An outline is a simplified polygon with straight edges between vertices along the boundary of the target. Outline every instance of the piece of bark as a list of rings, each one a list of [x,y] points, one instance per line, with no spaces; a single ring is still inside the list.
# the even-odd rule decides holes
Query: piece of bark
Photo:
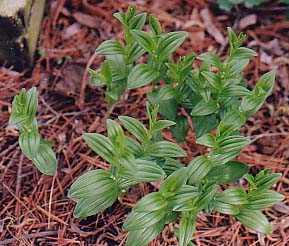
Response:
[[[26,67],[29,67],[33,62],[34,54],[36,47],[45,4],[45,0],[1,0],[0,3],[0,65],[14,66],[16,70],[21,70]]]
[[[248,26],[255,25],[257,21],[257,16],[254,14],[250,14],[252,15],[248,15],[244,17],[240,20],[239,25],[240,29],[244,29],[248,27]]]
[[[74,97],[78,96],[80,92],[81,82],[85,69],[86,68],[82,66],[77,64],[66,64],[63,69],[62,72],[62,79],[58,81],[56,85],[55,86],[54,91],[64,96],[69,97]]]
[[[202,9],[200,12],[200,14],[204,22],[205,27],[207,31],[219,44],[224,45],[226,41],[224,37],[218,28],[216,27],[208,9]]]

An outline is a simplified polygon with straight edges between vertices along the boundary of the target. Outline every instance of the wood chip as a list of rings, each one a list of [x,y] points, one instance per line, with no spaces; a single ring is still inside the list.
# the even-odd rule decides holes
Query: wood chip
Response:
[[[87,26],[91,28],[95,28],[98,29],[100,25],[100,19],[91,15],[80,13],[82,12],[77,12],[73,14],[73,16],[77,22],[83,25]]]
[[[207,9],[202,9],[200,12],[200,14],[204,22],[205,26],[206,29],[209,34],[220,44],[225,44],[225,39],[224,37],[217,27],[215,26],[210,14],[209,10]]]
[[[240,29],[244,29],[248,27],[248,26],[255,25],[257,21],[257,16],[255,14],[251,14],[251,15],[246,16],[241,19],[239,23],[239,27]]]

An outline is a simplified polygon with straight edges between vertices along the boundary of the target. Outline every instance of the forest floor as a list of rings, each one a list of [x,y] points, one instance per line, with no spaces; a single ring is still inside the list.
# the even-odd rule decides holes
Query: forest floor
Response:
[[[281,172],[283,176],[274,188],[287,197],[283,202],[264,211],[273,225],[273,233],[267,236],[256,233],[242,226],[238,221],[217,213],[210,214],[201,213],[198,219],[193,241],[198,246],[244,246],[248,245],[273,246],[289,245],[289,128],[289,20],[284,13],[289,7],[273,1],[252,9],[238,7],[229,12],[220,10],[214,1],[196,0],[189,1],[177,0],[142,0],[132,1],[110,0],[60,0],[48,1],[43,22],[39,44],[39,54],[32,69],[19,72],[7,67],[0,67],[0,240],[0,245],[90,245],[105,246],[124,245],[126,233],[121,230],[121,226],[131,208],[140,197],[154,189],[154,185],[148,184],[139,185],[123,199],[102,213],[87,218],[77,219],[72,216],[75,203],[67,198],[67,191],[73,182],[82,174],[97,168],[107,169],[107,165],[88,148],[81,136],[85,132],[106,133],[105,119],[106,105],[103,88],[94,88],[87,85],[88,81],[87,67],[98,67],[104,57],[94,55],[95,48],[103,41],[109,39],[121,39],[123,32],[121,26],[113,16],[113,12],[124,11],[131,5],[137,5],[139,10],[154,14],[160,21],[165,31],[182,30],[189,32],[189,36],[177,53],[183,55],[193,52],[197,54],[210,51],[226,58],[228,48],[226,28],[230,26],[237,32],[242,31],[248,35],[243,45],[255,50],[258,54],[245,70],[245,76],[251,88],[262,74],[273,69],[277,71],[276,83],[272,94],[256,115],[250,118],[242,129],[242,133],[252,140],[252,144],[246,147],[237,159],[246,163],[251,167],[250,172],[255,173],[261,169],[270,168],[272,172]],[[22,156],[17,140],[18,132],[14,126],[8,126],[12,99],[23,87],[28,88],[37,85],[40,96],[38,114],[41,135],[54,142],[54,150],[57,154],[59,166],[57,176],[51,177],[40,174],[30,161]],[[145,121],[145,92],[151,87],[128,91],[125,98],[115,105],[110,118],[115,118],[119,115],[129,115]],[[167,225],[164,230],[150,245],[155,246],[178,245],[172,231],[173,225]],[[203,148],[194,143],[194,133],[191,128],[186,140],[181,146],[188,152],[188,160],[204,152]],[[166,130],[163,137],[172,140],[172,135]]]

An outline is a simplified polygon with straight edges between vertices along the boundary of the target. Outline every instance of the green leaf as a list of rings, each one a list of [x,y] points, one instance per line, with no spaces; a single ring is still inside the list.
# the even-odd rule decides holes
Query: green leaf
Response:
[[[235,97],[241,96],[245,96],[250,95],[251,92],[246,88],[242,86],[238,85],[231,85],[229,86],[228,86],[221,91],[220,96],[230,97],[233,96],[237,96]]]
[[[188,33],[183,31],[175,31],[177,32],[172,32],[165,34],[163,34],[159,40],[159,45],[155,54],[159,63],[163,61],[167,58],[183,43],[185,39],[188,35]]]
[[[200,73],[202,74],[200,75],[204,76],[204,77],[208,82],[214,89],[219,90],[221,89],[221,79],[220,75],[212,72],[206,71],[204,71]]]
[[[230,204],[233,205],[243,205],[248,203],[247,195],[245,191],[242,188],[238,187],[233,187],[227,189],[222,192],[217,194],[215,198],[217,201]]]
[[[227,0],[218,0],[218,2],[219,8],[220,8],[226,11],[230,11],[232,9],[233,5],[232,3]]]
[[[160,210],[165,209],[168,204],[160,192],[153,192],[151,193],[146,195],[141,199],[139,200],[133,209],[133,211],[138,213],[145,212],[151,212]]]
[[[107,55],[124,54],[125,54],[125,50],[124,48],[118,41],[114,40],[107,40],[105,41],[99,45],[95,52],[96,54]]]
[[[178,65],[179,69],[178,80],[177,82],[182,83],[190,76],[191,68],[192,70],[192,65],[196,56],[194,55],[196,54],[192,53],[186,56],[182,56],[179,58]]]
[[[137,7],[135,6],[131,6],[133,7],[129,6],[127,10],[126,17],[126,18],[128,22],[136,15]]]
[[[101,71],[96,71],[90,68],[87,69],[89,70],[87,70],[90,75],[89,82],[90,85],[98,87],[98,86],[102,86],[106,85],[106,83],[105,79],[101,73],[99,72]]]
[[[266,234],[270,234],[272,233],[272,229],[270,224],[265,216],[262,212],[257,210],[253,210],[242,208],[240,211],[240,212],[236,217],[242,224],[257,232],[263,233]]]
[[[242,47],[238,47],[240,48],[235,49],[233,53],[232,54],[231,58],[234,59],[239,59],[237,60],[245,59],[249,59],[253,57],[253,56],[257,56],[257,53],[253,50],[248,48]]]
[[[254,94],[258,96],[262,96],[267,97],[271,92],[274,86],[275,77],[276,75],[276,71],[270,71],[263,75],[258,81],[254,89],[253,90]]]
[[[178,81],[179,77],[179,74],[180,72],[177,64],[176,64],[171,60],[169,58],[167,63],[165,63],[166,65],[169,69],[174,80],[177,80],[175,81],[180,82]]]
[[[205,101],[204,99],[197,103],[191,112],[191,115],[194,116],[202,116],[211,114],[216,113],[219,109],[216,102],[212,99],[208,101]]]
[[[110,172],[105,170],[97,169],[98,170],[93,170],[86,173],[80,176],[71,186],[68,192],[68,197],[71,198],[77,198],[79,199],[87,197],[94,197],[107,192],[111,189],[114,190],[116,185],[116,182],[114,181]]]
[[[198,138],[205,134],[210,132],[217,126],[218,122],[218,121],[215,115],[206,115],[208,116],[192,117],[193,122],[193,126],[196,134],[196,138]]]
[[[175,125],[176,123],[172,121],[166,120],[158,120],[153,126],[152,131],[155,132],[160,131],[171,126]]]
[[[22,122],[26,120],[27,120],[28,117],[27,116],[23,114],[15,113],[13,112],[13,108],[12,110],[12,114],[10,116],[9,121],[9,125],[14,125]]]
[[[129,24],[130,29],[132,29],[141,30],[144,26],[146,20],[146,16],[147,14],[145,13],[141,13],[135,16],[130,19],[128,24]]]
[[[127,64],[131,64],[132,63],[139,58],[145,53],[145,51],[138,43],[134,41],[129,48],[127,54]]]
[[[127,130],[134,136],[142,142],[145,143],[148,141],[148,131],[144,125],[139,121],[131,117],[127,116],[118,116],[119,119]]]
[[[135,160],[135,164],[136,165],[131,168],[125,168],[122,170],[120,172],[121,177],[126,178],[126,179],[138,182],[154,182],[162,180],[165,178],[165,173],[163,169],[158,165],[155,162],[142,159],[137,159]]]
[[[26,94],[26,90],[23,88],[19,94],[15,96],[12,102],[12,113],[9,120],[9,124],[12,125],[22,122],[27,120],[32,121],[35,116],[37,111],[38,101],[38,95],[37,91],[35,87],[33,87]]]
[[[243,125],[246,121],[246,118],[243,113],[238,110],[231,109],[233,110],[228,111],[223,117],[221,122],[225,125],[230,125],[237,129]]]
[[[183,212],[180,220],[179,227],[178,239],[179,241],[179,246],[187,246],[190,242],[192,238],[195,229],[196,223],[196,215],[193,213]]]
[[[261,191],[255,190],[257,191],[250,192],[248,196],[249,203],[247,205],[243,206],[248,209],[255,210],[259,210],[270,207],[277,203],[282,201],[285,197],[282,195],[274,191],[268,190],[270,191],[259,192]]]
[[[219,57],[216,55],[210,52],[205,52],[207,53],[204,53],[198,56],[197,59],[198,59],[211,65],[212,65],[221,70],[223,66],[223,65]]]
[[[271,71],[263,75],[257,83],[257,84],[253,90],[251,95],[244,97],[239,108],[241,112],[245,112],[248,116],[255,114],[260,108],[273,89],[275,77],[275,71]]]
[[[246,68],[250,61],[250,59],[243,59],[241,60],[237,59],[233,59],[229,64],[230,75],[233,77],[234,76],[240,76],[240,73]],[[228,80],[227,79],[225,85],[229,84],[228,83]],[[242,76],[243,78],[243,75]]]
[[[186,168],[180,168],[171,174],[163,183],[159,191],[164,197],[168,197],[172,196],[176,194],[178,190],[180,190],[182,186],[186,183],[187,179],[187,172]]]
[[[118,195],[118,191],[115,189],[111,189],[105,193],[102,193],[97,196],[87,197],[84,198],[79,201],[76,206],[73,215],[74,217],[79,218],[87,217],[93,215],[94,215],[104,210],[112,205],[116,200]]]
[[[193,198],[187,202],[183,204],[175,205],[173,208],[174,211],[191,211],[196,213],[207,207],[214,198],[215,195],[217,191],[217,185],[213,184],[211,184],[204,188],[203,187],[202,193],[195,198]]]
[[[255,181],[256,187],[257,187],[259,191],[264,190],[264,191],[270,189],[278,180],[282,175],[281,173],[276,173],[272,174],[269,174],[259,177],[256,175]]]
[[[169,85],[164,85],[166,86],[162,86],[159,91],[157,97],[158,97],[158,101],[165,100],[173,99],[176,98],[176,90],[173,86]]]
[[[112,81],[112,71],[109,63],[108,60],[105,60],[102,65],[101,72],[102,75],[106,82],[106,84],[110,84]]]
[[[226,153],[218,153],[218,151],[214,149],[210,154],[212,164],[213,162],[215,167],[219,167],[225,164],[231,160],[238,155],[239,155],[242,149],[241,149],[234,151],[230,151]]]
[[[209,133],[208,133],[206,134],[205,134],[196,140],[196,143],[202,145],[210,147],[214,147],[216,145],[216,141],[214,136]]]
[[[37,154],[33,157],[32,161],[41,173],[48,175],[53,175],[56,173],[57,169],[57,160],[55,155],[51,148],[48,145],[44,144],[40,144],[38,150]]]
[[[109,119],[108,118],[106,122],[107,126],[107,130],[109,139],[110,138],[114,138],[121,135],[124,135],[123,129],[121,127],[116,121]]]
[[[237,46],[238,48],[238,38],[236,34],[231,27],[228,27],[227,29],[229,40],[229,42],[231,50],[234,50]],[[224,2],[226,1],[227,3],[227,0],[218,0],[219,5],[220,3],[220,1]],[[232,8],[232,3],[231,6]]]
[[[164,209],[160,209],[160,210],[153,211],[149,211],[137,212],[133,210],[132,211],[129,215],[125,221],[123,225],[123,230],[128,231],[140,230],[140,229],[148,227],[161,221],[164,219],[166,213]]]
[[[132,138],[126,136],[126,141],[127,147],[126,145],[127,149],[126,150],[131,153],[136,157],[139,157],[143,155],[143,148],[141,144],[139,142]]]
[[[107,122],[107,127],[108,137],[113,145],[115,149],[115,156],[122,156],[124,153],[127,154],[126,149],[127,151],[127,139],[120,125],[116,122],[112,120],[108,119]]]
[[[117,81],[125,79],[126,81],[128,70],[128,69],[125,63],[125,60],[123,55],[106,55],[106,59],[108,62],[110,66],[112,74],[112,81]]]
[[[187,172],[189,183],[191,184],[195,183],[205,177],[210,171],[212,167],[212,164],[208,158],[208,157],[202,155],[197,157],[196,157],[188,164],[187,168]]]
[[[211,171],[207,174],[206,179],[207,180],[212,182],[216,182],[216,184],[221,185],[230,183],[235,181],[241,178],[248,172],[249,168],[246,164],[242,163],[243,162],[230,161],[223,165],[216,168],[211,169]]]
[[[117,198],[119,193],[119,189],[116,182],[112,179],[111,175],[108,171],[97,169],[86,173],[81,176],[74,182],[70,188],[68,193],[68,197],[80,199],[75,209],[74,214],[75,217],[84,217],[88,216],[93,215],[105,209],[113,204]]]
[[[40,134],[37,132],[28,132],[28,131],[20,134],[19,139],[19,144],[22,151],[26,157],[30,160],[32,160],[35,155],[37,154],[40,143]]]
[[[132,69],[128,77],[127,85],[129,89],[133,89],[141,87],[155,80],[159,77],[160,73],[152,68],[150,65],[144,64],[138,64]]]
[[[133,37],[143,48],[145,50],[150,53],[154,53],[156,50],[157,46],[155,42],[150,34],[146,32],[138,30],[132,30],[131,33]]]
[[[175,195],[171,197],[169,197],[169,204],[175,208],[181,206],[187,202],[193,199],[201,194],[198,188],[195,187],[190,185],[184,185],[178,190],[177,190]]]
[[[175,120],[177,113],[177,101],[174,99],[170,99],[166,100],[160,100],[158,103],[160,108],[159,109],[160,114],[166,118],[170,120]]]
[[[29,118],[30,120],[34,118],[36,115],[38,104],[38,93],[36,87],[32,87],[27,93],[27,100],[25,106],[25,113]]]
[[[235,131],[236,127],[233,127],[235,126],[229,124],[225,124],[221,121],[217,127],[216,134],[216,139],[219,139],[230,136]],[[233,125],[234,123],[238,124],[238,121],[234,122],[233,121]]]
[[[133,230],[128,233],[128,236],[126,242],[126,246],[135,246],[137,241],[137,245],[140,246],[145,246],[150,242],[163,230],[164,226],[164,222],[162,221],[159,222],[154,224],[146,228],[143,228],[139,230]]]
[[[162,28],[160,23],[158,19],[157,18],[156,19],[154,15],[150,14],[149,17],[149,24],[151,31],[152,29],[153,34],[157,36],[161,34],[162,34]]]
[[[196,211],[200,211],[208,206],[210,202],[214,199],[215,195],[216,195],[218,186],[215,184],[210,184],[212,185],[207,186],[197,201],[194,205],[196,209]]]
[[[180,115],[182,116],[178,116],[175,120],[176,124],[171,127],[170,129],[174,137],[178,143],[180,143],[184,142],[186,137],[189,130],[189,125],[188,120],[186,116]]]
[[[219,154],[231,152],[239,151],[244,147],[250,143],[250,140],[245,137],[236,135],[231,135],[233,136],[228,136],[217,140],[217,144],[218,146],[214,152]]]
[[[162,164],[162,169],[164,170],[167,175],[169,175],[175,171],[183,167],[183,165],[178,161],[172,158],[166,158],[166,159],[163,165]]]
[[[118,13],[114,13],[113,16],[117,19],[125,26],[127,25],[127,19],[125,14],[124,13],[116,12]]]
[[[84,135],[83,133],[83,138],[87,144],[92,150],[106,161],[111,162],[113,162],[112,161],[114,157],[114,148],[112,143],[109,138],[106,137],[100,134],[92,133],[85,133]]]
[[[25,108],[27,104],[27,96],[26,89],[24,88],[22,88],[21,92],[13,98],[12,105],[12,115],[21,115],[26,116],[26,112]],[[11,124],[16,124],[17,122],[13,123],[15,122],[8,123]]]
[[[240,210],[240,206],[230,204],[217,201],[215,201],[213,207],[214,210],[220,213],[231,215],[235,215],[239,214]]]
[[[153,143],[147,147],[147,154],[151,155],[149,156],[162,157],[186,157],[186,153],[185,152],[181,147],[174,143],[167,141],[161,141]]]

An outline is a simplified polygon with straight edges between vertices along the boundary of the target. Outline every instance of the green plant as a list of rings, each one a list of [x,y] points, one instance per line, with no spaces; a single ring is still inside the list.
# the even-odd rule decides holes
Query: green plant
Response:
[[[126,116],[120,116],[119,119],[128,132],[132,134],[134,138],[126,136],[121,126],[115,121],[107,119],[107,136],[91,133],[84,134],[83,138],[92,150],[110,164],[109,170],[96,170],[88,172],[77,179],[68,192],[68,196],[78,200],[74,215],[78,217],[93,215],[112,205],[117,198],[124,195],[132,185],[142,182],[162,181],[160,189],[143,197],[132,210],[123,225],[123,229],[129,232],[126,245],[130,246],[136,243],[140,246],[148,244],[162,231],[165,225],[174,221],[179,222],[175,232],[181,246],[194,245],[191,241],[198,213],[203,210],[209,213],[214,210],[234,217],[248,227],[256,231],[267,234],[272,232],[270,224],[261,210],[285,199],[279,193],[269,190],[282,174],[270,174],[268,169],[261,171],[255,176],[247,174],[249,167],[244,163],[233,160],[250,141],[239,133],[238,129],[246,122],[247,118],[256,113],[272,90],[276,72],[269,72],[262,76],[252,91],[245,88],[242,71],[256,53],[240,45],[245,36],[241,34],[237,35],[229,28],[230,55],[223,63],[219,57],[211,53],[204,53],[196,58],[204,62],[199,69],[191,70],[195,55],[191,54],[180,58],[176,65],[170,56],[184,40],[186,36],[186,32],[175,32],[164,34],[157,19],[150,14],[149,23],[152,33],[147,33],[140,30],[145,24],[145,13],[136,15],[136,8],[129,8],[126,14],[120,13],[114,14],[125,27],[126,47],[115,41],[106,41],[97,48],[96,52],[107,56],[101,69],[96,71],[90,69],[91,83],[95,85],[107,85],[106,96],[110,104],[117,101],[126,88],[136,88],[153,82],[153,91],[147,95],[151,103],[147,103],[147,112],[149,120],[149,129],[136,119]],[[192,116],[198,144],[209,147],[209,153],[196,157],[186,166],[176,159],[187,154],[177,145],[162,139],[161,130],[170,127],[178,140],[183,140],[187,130],[187,119],[176,115],[178,106],[183,106]],[[218,192],[218,187],[235,181],[243,177],[247,179],[249,189],[236,186]],[[134,61],[146,52],[148,56],[147,63],[134,65]],[[157,111],[170,120],[157,120]],[[162,80],[166,81],[164,87],[158,83]],[[120,84],[121,90],[113,90]]]
[[[147,109],[149,117],[149,130],[139,121],[133,118],[126,116],[120,116],[119,119],[124,126],[135,138],[135,139],[125,135],[123,130],[117,122],[109,119],[107,121],[107,137],[100,134],[92,133],[87,133],[83,135],[84,140],[92,150],[110,164],[110,170],[97,170],[91,171],[81,176],[71,187],[68,194],[69,197],[80,199],[74,212],[74,216],[79,217],[83,217],[95,214],[111,205],[122,193],[128,190],[130,186],[142,182],[151,182],[163,180],[166,174],[170,173],[182,165],[172,158],[186,156],[186,154],[177,144],[163,140],[159,131],[176,123],[165,120],[156,120],[158,107],[153,108],[147,103]]]
[[[97,169],[80,176],[71,187],[68,193],[68,197],[79,199],[73,216],[84,217],[98,213],[111,205],[133,185],[142,182],[163,181],[159,191],[148,194],[139,201],[132,210],[123,225],[123,229],[129,232],[127,237],[126,246],[133,246],[137,241],[139,246],[146,245],[156,237],[163,229],[165,225],[179,219],[179,227],[174,229],[180,246],[185,246],[189,245],[195,228],[195,224],[198,213],[203,210],[210,212],[214,210],[234,217],[248,227],[256,231],[267,234],[271,233],[271,227],[267,219],[260,210],[271,206],[285,198],[278,193],[270,190],[271,186],[280,178],[281,174],[270,174],[268,169],[260,172],[255,177],[247,173],[249,168],[246,164],[231,160],[240,153],[243,147],[250,143],[248,139],[240,135],[237,130],[244,122],[243,116],[240,112],[233,110],[227,113],[217,127],[216,135],[207,134],[198,139],[199,144],[210,147],[211,151],[206,155],[201,155],[195,158],[185,167],[175,158],[186,156],[185,152],[176,144],[162,140],[160,133],[161,130],[174,124],[174,122],[163,120],[157,120],[158,106],[154,107],[147,104],[147,109],[149,121],[149,130],[137,119],[126,116],[119,116],[119,119],[127,130],[133,135],[135,139],[126,136],[119,124],[112,120],[107,119],[108,137],[99,134],[91,133],[84,134],[84,139],[91,149],[111,165],[108,171]],[[236,186],[218,193],[218,186],[233,182],[243,177],[249,182],[249,190]],[[249,99],[244,99],[243,104]]]
[[[234,5],[237,5],[241,4],[245,6],[247,8],[253,8],[253,7],[261,5],[262,3],[266,3],[266,1],[262,0],[218,0],[217,2],[220,8],[224,10],[229,11],[232,9]],[[289,1],[287,0],[282,0],[281,3],[285,4],[289,4]]]
[[[38,126],[36,116],[37,109],[38,103],[38,95],[35,86],[27,92],[23,88],[20,93],[14,97],[12,104],[12,112],[9,121],[9,125],[16,125],[20,133],[19,136],[19,145],[23,153],[28,159],[32,161],[41,173],[49,175],[54,175],[57,169],[57,161],[54,153],[51,148],[53,143],[45,139],[42,139],[38,131]]]
[[[228,28],[230,51],[228,58],[223,61],[216,55],[209,52],[196,56],[192,54],[179,58],[177,64],[173,61],[172,54],[182,43],[187,36],[186,32],[179,31],[167,33],[163,33],[159,21],[153,16],[149,15],[149,25],[152,32],[148,33],[140,30],[144,26],[146,13],[136,14],[136,8],[129,8],[126,14],[117,12],[115,15],[125,27],[125,36],[126,46],[121,45],[118,41],[112,40],[105,41],[96,49],[96,53],[107,56],[100,70],[88,69],[91,75],[90,84],[98,86],[106,85],[106,96],[109,104],[117,101],[126,89],[134,89],[152,83],[152,92],[147,94],[148,100],[154,105],[158,104],[161,115],[177,123],[170,128],[175,138],[179,142],[184,141],[189,128],[187,117],[178,113],[180,107],[183,107],[192,120],[197,138],[212,131],[219,123],[227,112],[233,109],[238,110],[241,103],[241,97],[254,98],[255,102],[254,109],[244,108],[243,104],[241,110],[247,115],[255,113],[262,104],[263,100],[270,92],[271,88],[267,88],[263,93],[257,93],[246,88],[246,83],[243,79],[243,70],[248,64],[251,57],[256,56],[256,51],[240,46],[245,37],[243,33],[236,35],[231,28]],[[201,60],[203,65],[198,69],[191,69],[195,58]],[[136,60],[144,54],[147,54],[147,63],[135,64]],[[270,74],[265,76],[273,77],[273,73]],[[160,83],[162,80],[166,84]]]
[[[262,0],[218,0],[218,4],[221,9],[228,11],[230,11],[234,5],[241,4],[243,4],[245,7],[250,8],[255,7],[253,6],[258,6],[262,4]]]

